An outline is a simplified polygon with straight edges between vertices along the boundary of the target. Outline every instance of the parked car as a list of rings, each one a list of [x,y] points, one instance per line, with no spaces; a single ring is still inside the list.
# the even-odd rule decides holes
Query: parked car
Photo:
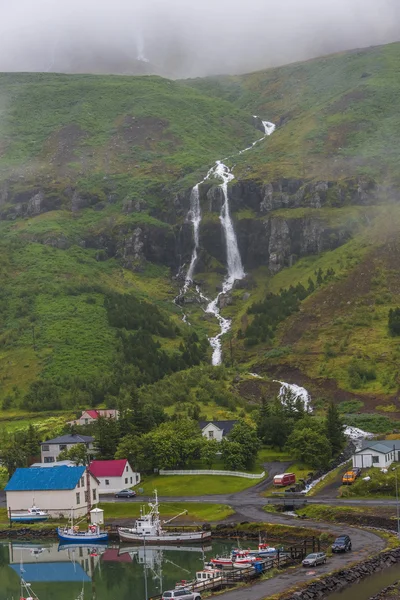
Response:
[[[115,496],[117,498],[132,498],[136,496],[136,491],[128,489],[124,489],[116,493]]]
[[[302,562],[302,563],[304,567],[315,566],[326,563],[326,554],[322,552],[318,552],[316,553],[312,553],[307,556],[306,557]]]
[[[355,482],[356,478],[357,477],[355,473],[351,470],[352,471],[348,471],[343,475],[342,480],[342,484],[349,485],[353,484]]]
[[[359,477],[361,475],[362,471],[360,467],[354,467],[350,470],[355,473],[356,477]]]
[[[296,482],[296,475],[293,473],[285,473],[274,476],[273,483],[275,487],[284,487],[295,484]]]
[[[185,588],[182,588],[163,592],[162,596],[162,600],[172,600],[179,597],[179,600],[201,600],[201,595],[197,592],[193,592]]]
[[[350,538],[348,535],[344,535],[339,537],[333,542],[331,549],[332,547],[332,552],[344,552],[351,551],[352,547],[352,543]]]

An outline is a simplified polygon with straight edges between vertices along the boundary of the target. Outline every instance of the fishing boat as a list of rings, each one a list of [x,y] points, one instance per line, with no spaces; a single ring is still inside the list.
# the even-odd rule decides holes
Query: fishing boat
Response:
[[[222,569],[210,568],[205,567],[202,571],[197,571],[195,579],[190,581],[182,580],[175,585],[175,590],[187,589],[191,591],[203,591],[209,589],[213,589],[217,583],[222,583],[224,580],[223,573]]]
[[[133,528],[118,528],[119,539],[124,542],[137,542],[151,544],[168,544],[202,543],[210,540],[211,536],[211,531],[185,531],[169,532],[163,529],[163,526],[184,514],[187,514],[187,509],[174,517],[168,520],[161,521],[160,517],[157,491],[155,489],[154,494],[154,501],[148,503],[149,507],[148,513],[142,506],[140,510],[140,517],[137,519]]]
[[[84,544],[88,544],[95,546],[100,543],[107,543],[108,539],[108,533],[100,528],[99,524],[93,524],[89,525],[86,531],[81,531],[79,525],[80,524],[74,525],[73,519],[73,515],[71,514],[70,524],[65,527],[58,527],[57,532],[59,539],[63,544],[70,543],[79,545]]]
[[[40,509],[34,505],[26,511],[10,511],[10,520],[13,522],[29,523],[36,522],[40,522],[48,520],[49,516],[48,512]]]
[[[234,563],[234,558],[231,554],[231,556],[219,556],[212,558],[211,559],[207,566],[218,568],[232,568]]]

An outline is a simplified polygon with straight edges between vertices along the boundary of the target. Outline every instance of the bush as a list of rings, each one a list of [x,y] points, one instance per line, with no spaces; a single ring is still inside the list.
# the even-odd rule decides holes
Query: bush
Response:
[[[348,368],[348,372],[349,380],[351,387],[356,388],[363,387],[367,382],[376,380],[376,370],[374,366],[371,366],[366,363],[362,361],[353,360],[350,364]]]
[[[338,405],[338,409],[340,413],[345,414],[357,413],[363,408],[364,404],[362,401],[358,400],[352,400],[348,401],[344,401],[342,402]]]
[[[391,335],[396,336],[400,335],[400,308],[398,307],[395,309],[391,309],[389,310],[388,319],[388,325]]]

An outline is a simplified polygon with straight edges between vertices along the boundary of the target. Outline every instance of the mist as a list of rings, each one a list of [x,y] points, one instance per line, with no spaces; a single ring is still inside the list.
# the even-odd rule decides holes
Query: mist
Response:
[[[241,73],[310,58],[337,51],[392,42],[400,39],[400,0],[218,0],[84,0],[0,0],[0,71],[20,71],[116,73],[155,73],[171,77],[192,77],[223,73]]]

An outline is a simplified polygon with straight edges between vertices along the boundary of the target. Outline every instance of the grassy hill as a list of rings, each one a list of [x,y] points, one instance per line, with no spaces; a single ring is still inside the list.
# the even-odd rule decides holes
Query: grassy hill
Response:
[[[399,188],[400,91],[399,74],[400,43],[345,53],[242,76],[175,82],[156,77],[76,76],[49,74],[0,74],[0,399],[5,410],[71,410],[91,404],[112,403],[133,384],[140,385],[145,397],[160,396],[170,414],[197,403],[204,414],[231,416],[265,394],[277,393],[276,377],[308,386],[316,400],[332,398],[342,403],[357,401],[360,410],[400,418],[400,406],[397,402],[399,342],[387,328],[388,310],[400,305],[398,270],[400,215],[396,201]],[[185,223],[190,186],[202,179],[215,159],[234,155],[236,182],[231,190],[233,211],[248,278],[244,288],[236,288],[222,314],[233,319],[232,335],[225,340],[224,355],[227,368],[199,372],[211,357],[205,336],[217,332],[217,325],[196,302],[186,306],[192,328],[183,323],[180,309],[173,302],[180,284],[173,278],[179,265],[189,260],[192,244],[191,227]],[[217,196],[210,183],[202,188],[203,225],[198,279],[212,296],[226,272]],[[272,334],[249,345],[246,331],[259,316],[253,304],[263,302],[266,295],[301,284],[307,289],[311,278],[314,286],[291,313],[275,321]],[[254,127],[254,114],[278,124],[276,132],[248,153],[234,154],[262,135]],[[290,247],[276,269],[271,269],[270,257],[288,242]],[[266,187],[273,184],[272,205],[260,210]],[[247,373],[256,370],[267,378],[256,383]],[[308,243],[318,229],[318,242]],[[323,192],[314,183],[324,182]],[[290,181],[296,191],[286,190]]]

